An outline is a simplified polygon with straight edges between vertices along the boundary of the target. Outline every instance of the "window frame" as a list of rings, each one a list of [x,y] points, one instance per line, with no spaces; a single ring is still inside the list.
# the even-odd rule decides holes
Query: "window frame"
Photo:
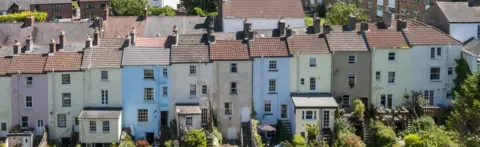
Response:
[[[388,58],[387,58],[389,62],[392,62],[396,60],[396,53],[394,52],[388,52]]]
[[[99,79],[104,80],[108,80],[109,76],[108,78],[108,71],[101,71],[101,78]]]
[[[347,76],[347,85],[351,88],[355,87],[356,85],[356,74],[354,73],[349,73]],[[349,84],[352,82],[351,79],[352,81],[351,77],[352,79],[353,77],[353,85]]]
[[[381,81],[381,71],[376,71],[375,75],[376,77],[376,81]]]
[[[430,75],[429,77],[430,81],[440,81],[441,77],[441,68],[439,67],[430,67],[430,72],[429,76]],[[434,73],[431,71],[435,69],[437,69],[439,70],[435,73]],[[436,75],[436,79],[435,77]]]
[[[57,127],[60,128],[66,128],[67,124],[67,115],[63,113],[59,114],[57,114]]]
[[[28,128],[28,116],[22,116],[21,119],[21,127],[24,128]]]
[[[323,110],[323,124],[322,122],[323,126],[324,127],[330,127],[330,111],[328,110]]]
[[[54,7],[55,7],[55,12],[61,12],[61,5],[56,4]]]
[[[162,71],[162,75],[164,78],[168,78],[168,69],[167,68],[163,68]]]
[[[447,75],[451,75],[449,76],[453,75],[453,67],[448,67],[447,71]]]
[[[372,2],[368,2],[367,4],[367,8],[370,9],[372,8]]]
[[[278,71],[277,66],[277,61],[275,60],[270,60],[268,66],[268,70],[271,71]]]
[[[309,60],[309,67],[317,67],[316,58],[312,57],[310,57]]]
[[[25,96],[25,108],[33,108],[33,96]]]
[[[168,91],[168,87],[167,86],[163,86],[162,89],[162,96],[164,97],[168,97],[169,96]]]
[[[189,75],[196,75],[197,73],[197,66],[195,65],[190,65],[189,68]]]
[[[306,110],[301,113],[305,113],[301,115],[305,115],[301,118],[303,118],[303,120],[316,120],[316,111],[314,110]],[[307,118],[310,116],[312,118]],[[311,114],[308,113],[310,112]]]
[[[104,105],[108,105],[108,90],[101,90],[101,104]]]
[[[92,120],[90,120],[89,123],[89,132],[97,132],[97,130],[96,121]]]
[[[352,54],[348,56],[348,64],[355,64],[356,62],[356,55]],[[351,60],[352,58],[350,57],[353,57],[353,60]]]
[[[204,108],[202,109],[201,110],[201,123],[203,124],[207,124],[208,122],[208,109]]]
[[[341,102],[342,106],[346,107],[350,106],[350,95],[342,95],[342,104]],[[349,99],[346,101],[344,100]]]
[[[63,74],[61,75],[62,83],[63,84],[71,84],[71,78],[70,74]]]
[[[477,39],[479,39],[480,37],[480,25],[478,25],[477,28]]]
[[[95,8],[95,4],[92,2],[89,2],[85,3],[85,8],[87,9],[91,9]]]
[[[272,104],[271,100],[264,100],[264,113],[267,114],[271,114],[272,112]]]
[[[421,1],[419,0],[413,0],[414,5],[415,4],[417,4]]]
[[[144,70],[143,69],[144,79],[149,80],[154,80],[155,78],[155,74],[154,69],[146,68]]]
[[[147,123],[149,122],[148,109],[137,109],[137,122],[140,123]]]
[[[104,121],[102,121],[102,132],[106,132],[106,133],[110,132],[110,121],[106,120]]]
[[[71,107],[71,93],[62,93],[62,107]]]
[[[396,72],[394,71],[389,71],[388,74],[388,78],[387,83],[390,84],[395,84]],[[393,73],[392,75],[390,74]]]
[[[188,126],[192,126],[193,124],[193,117],[189,116],[185,117],[185,125]]]
[[[33,86],[33,77],[32,76],[28,76],[26,77],[25,78],[25,85],[28,86]]]
[[[424,91],[423,95],[425,100],[427,100],[428,103],[427,104],[431,106],[435,105],[434,104],[435,97],[435,93],[434,90],[424,90]]]
[[[301,78],[300,80],[302,86],[303,84],[304,86],[305,82],[304,78]]]
[[[232,103],[227,102],[225,103],[224,104],[224,110],[225,108],[224,112],[225,111],[224,115],[232,115]]]
[[[230,73],[238,73],[238,64],[236,63],[230,63]]]
[[[197,92],[196,88],[196,84],[190,84],[189,89],[189,93],[191,97],[194,96],[196,96],[197,93],[196,90]]]
[[[202,95],[208,95],[208,86],[206,85],[202,85]]]
[[[144,87],[143,90],[143,98],[144,96],[143,100],[146,101],[154,101],[155,99],[155,91],[153,87]]]
[[[237,82],[230,82],[230,95],[238,95],[238,87]]]
[[[1,122],[0,125],[0,131],[3,131],[1,132],[6,131],[8,130],[8,123],[6,122]]]
[[[100,7],[101,9],[105,9],[106,7],[107,6],[105,2],[101,2],[103,3],[100,3]]]
[[[314,77],[310,77],[309,80],[309,90],[311,91],[315,91],[316,89],[316,78]]]
[[[277,91],[277,84],[276,79],[269,79],[268,82],[268,93],[276,93]]]

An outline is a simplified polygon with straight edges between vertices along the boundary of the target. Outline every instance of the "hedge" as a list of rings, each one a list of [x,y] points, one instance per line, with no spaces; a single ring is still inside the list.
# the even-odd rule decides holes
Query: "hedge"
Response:
[[[8,22],[24,22],[28,16],[34,16],[35,20],[38,22],[43,22],[45,21],[47,17],[47,13],[45,12],[40,12],[24,11],[20,13],[19,13],[4,15],[0,15],[0,21],[1,23]]]
[[[151,15],[158,16],[162,15],[163,16],[174,16],[176,15],[176,11],[172,8],[170,6],[166,6],[164,7],[152,7],[148,8],[149,14]]]
[[[374,126],[375,134],[375,142],[377,147],[387,147],[398,146],[398,141],[397,143],[396,135],[393,129],[393,128],[386,126],[381,122],[376,121]]]

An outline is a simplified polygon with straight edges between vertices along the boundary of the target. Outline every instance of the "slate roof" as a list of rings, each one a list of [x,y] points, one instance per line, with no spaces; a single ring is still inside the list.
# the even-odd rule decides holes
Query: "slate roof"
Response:
[[[0,3],[0,10],[8,10],[13,3],[17,3],[19,5],[20,9],[21,10],[25,10],[30,9],[30,5],[32,2],[32,0],[1,0]]]
[[[66,39],[67,43],[70,42],[85,42],[86,39],[88,34],[93,34],[94,30],[91,26],[91,23],[87,22],[65,22],[63,23],[35,23],[32,37],[33,37],[35,43],[49,43],[52,38],[55,38],[56,41],[59,42],[59,34],[63,31],[65,31],[66,35]]]
[[[328,34],[327,35],[327,41],[331,50],[334,51],[369,51],[363,38],[359,33],[355,32],[332,32]]]
[[[133,26],[135,28],[136,36],[140,36],[138,37],[144,36],[145,28],[145,22],[142,18],[135,16],[109,16],[108,19],[103,22],[104,36],[102,37],[109,38],[113,38],[117,36],[121,38],[125,38],[126,35],[130,35]],[[162,26],[158,26],[156,27],[160,27]]]
[[[14,44],[14,40],[18,40],[22,42],[24,42],[32,32],[33,28],[34,27],[22,27],[23,25],[23,23],[0,23],[0,46],[12,45]],[[0,5],[1,7],[1,3]]]
[[[0,76],[6,75],[7,73],[7,71],[11,62],[12,58],[10,57],[0,57]]]
[[[409,47],[402,33],[393,28],[388,28],[390,29],[377,29],[373,31],[370,31],[365,33],[366,35],[367,41],[369,44],[370,48],[402,48]]]
[[[439,30],[434,27],[428,26],[425,27],[410,27],[404,30],[407,38],[410,44],[415,45],[449,45],[447,44],[454,45],[458,45],[462,43],[445,33]]]
[[[202,62],[209,62],[208,46],[206,45],[180,45],[176,46],[172,46],[171,48],[171,52],[170,59],[172,64],[175,63],[192,63],[197,62],[195,63]]]
[[[55,53],[49,54],[48,59],[47,57],[46,63],[44,69],[45,72],[54,71],[75,71],[80,70],[82,59],[83,53],[81,52],[57,52]]]
[[[333,97],[292,97],[292,100],[295,107],[317,108],[333,108],[338,107],[338,105],[336,101]]]
[[[206,20],[207,17],[192,16],[174,16],[176,17],[149,16],[146,21],[145,24],[145,32],[143,36],[146,37],[151,37],[164,36],[172,35],[173,31],[173,26],[175,25],[177,26],[177,30],[179,34],[201,34],[205,33],[205,29],[209,26]]]
[[[199,106],[176,106],[176,110],[177,114],[184,114],[182,115],[191,114],[201,114],[201,111]]]
[[[33,44],[33,45],[30,51],[24,51],[26,50],[24,42],[21,42],[20,46],[24,52],[26,54],[30,54],[34,53],[35,54],[39,54],[48,53],[49,51],[49,44]],[[64,48],[59,51],[78,51],[82,50],[85,46],[85,43],[68,43],[66,44],[65,44]],[[0,47],[0,56],[13,56],[13,45],[8,45],[10,46],[6,46]],[[57,49],[59,49],[58,44],[57,45]]]
[[[79,119],[119,119],[122,112],[122,110],[121,108],[115,109],[102,109],[98,108],[100,109],[83,109],[79,116]]]
[[[210,50],[211,60],[250,60],[249,56],[248,45],[242,41],[238,40],[217,40],[215,43],[210,45]]]
[[[294,35],[290,37],[287,39],[288,45],[289,51],[290,49],[290,54],[326,54],[330,53],[330,51],[328,47],[324,36],[319,37],[319,35],[313,34],[310,34],[306,35]]]
[[[123,48],[125,42],[125,38],[101,38],[99,39],[99,43],[98,47],[109,48],[115,48],[120,49],[118,48]]]
[[[169,46],[171,43],[171,39],[168,38],[170,37],[159,37],[149,38],[139,37],[135,39],[135,46],[146,47],[162,47]]]
[[[178,40],[178,45],[190,45],[205,44],[207,41],[206,34],[179,34]]]
[[[169,65],[169,61],[170,49],[161,47],[144,47],[130,46],[132,47],[125,48],[123,54],[122,65]]]
[[[43,73],[43,69],[45,65],[47,58],[47,54],[21,54],[17,56],[14,56],[7,71],[7,73],[17,73],[28,74]]]
[[[244,18],[244,17],[251,18],[260,18],[275,19],[279,19],[282,15],[285,18],[304,18],[305,16],[301,0],[229,0],[223,3],[223,18],[233,17],[237,17]]]
[[[72,1],[70,0],[22,0],[25,1],[33,1],[30,3],[35,4],[53,4],[68,3],[72,3]],[[18,1],[23,1],[21,0],[15,0]]]
[[[244,36],[243,31],[239,31],[237,32],[215,32],[216,39],[219,40],[244,40]],[[276,37],[280,37],[277,29],[254,29],[256,30],[252,30],[255,38],[263,38]],[[307,28],[297,27],[296,28],[292,28],[293,34],[296,35],[307,34]]]
[[[255,40],[250,42],[250,53],[251,57],[284,57],[289,56],[287,46],[284,40],[279,38],[256,38]]]
[[[468,2],[436,2],[437,5],[443,13],[447,18],[449,22],[480,22],[480,7],[470,7],[468,6]]]
[[[108,48],[94,47],[89,49],[85,49],[83,58],[82,63],[82,69],[97,68],[120,68],[122,56],[122,50],[118,50],[117,48]]]
[[[475,56],[479,56],[480,54],[480,39],[473,39],[469,41],[462,47],[462,51],[464,51]]]

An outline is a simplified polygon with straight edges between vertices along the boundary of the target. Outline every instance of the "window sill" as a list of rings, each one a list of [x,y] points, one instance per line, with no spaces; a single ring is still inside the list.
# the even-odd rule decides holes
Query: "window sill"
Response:
[[[267,71],[272,72],[278,72],[278,69],[270,69]]]
[[[144,103],[157,103],[153,100],[144,100]]]
[[[357,62],[350,62],[347,64],[355,64]]]
[[[232,117],[232,114],[224,114],[224,117]]]
[[[197,74],[189,74],[189,76],[197,76]]]
[[[263,116],[264,114],[264,116],[267,115],[273,115],[273,113],[269,112],[264,112]]]
[[[33,109],[33,107],[24,107],[24,109],[28,109],[29,110]]]
[[[90,134],[96,134],[98,132],[94,131],[89,131]]]
[[[66,128],[66,126],[57,126],[57,128]]]
[[[62,83],[62,85],[69,85],[71,83]]]
[[[33,87],[33,85],[26,85],[25,87],[29,88]]]
[[[318,67],[315,65],[309,65],[309,67],[314,68]]]
[[[237,96],[239,94],[232,94],[232,93],[229,95],[233,96]]]
[[[388,83],[389,86],[395,86],[397,84],[393,83]]]
[[[303,119],[301,120],[308,121],[316,121],[318,119]]]
[[[430,80],[430,82],[437,83],[441,82],[441,80]]]
[[[277,92],[268,92],[268,94],[277,94]]]
[[[197,98],[197,96],[195,95],[190,95],[189,98]]]
[[[154,81],[156,79],[154,78],[144,78],[144,80],[149,80]]]
[[[72,106],[62,106],[62,108],[70,108]]]
[[[148,125],[148,122],[137,122],[137,125]]]
[[[106,134],[110,134],[110,132],[108,131],[102,131],[102,133]]]
[[[104,82],[108,82],[110,80],[106,79],[100,79],[100,81]]]

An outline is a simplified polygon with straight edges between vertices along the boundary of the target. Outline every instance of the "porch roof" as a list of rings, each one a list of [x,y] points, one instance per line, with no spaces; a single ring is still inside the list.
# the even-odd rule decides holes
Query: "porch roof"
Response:
[[[329,96],[321,97],[296,97],[292,96],[292,100],[295,107],[298,108],[337,108],[338,106],[337,102],[335,101],[334,97]]]
[[[80,119],[119,119],[122,112],[122,108],[86,108],[80,113],[79,118]]]
[[[200,106],[196,105],[198,106],[176,106],[176,110],[177,114],[182,115],[190,115],[201,114],[201,111]]]

